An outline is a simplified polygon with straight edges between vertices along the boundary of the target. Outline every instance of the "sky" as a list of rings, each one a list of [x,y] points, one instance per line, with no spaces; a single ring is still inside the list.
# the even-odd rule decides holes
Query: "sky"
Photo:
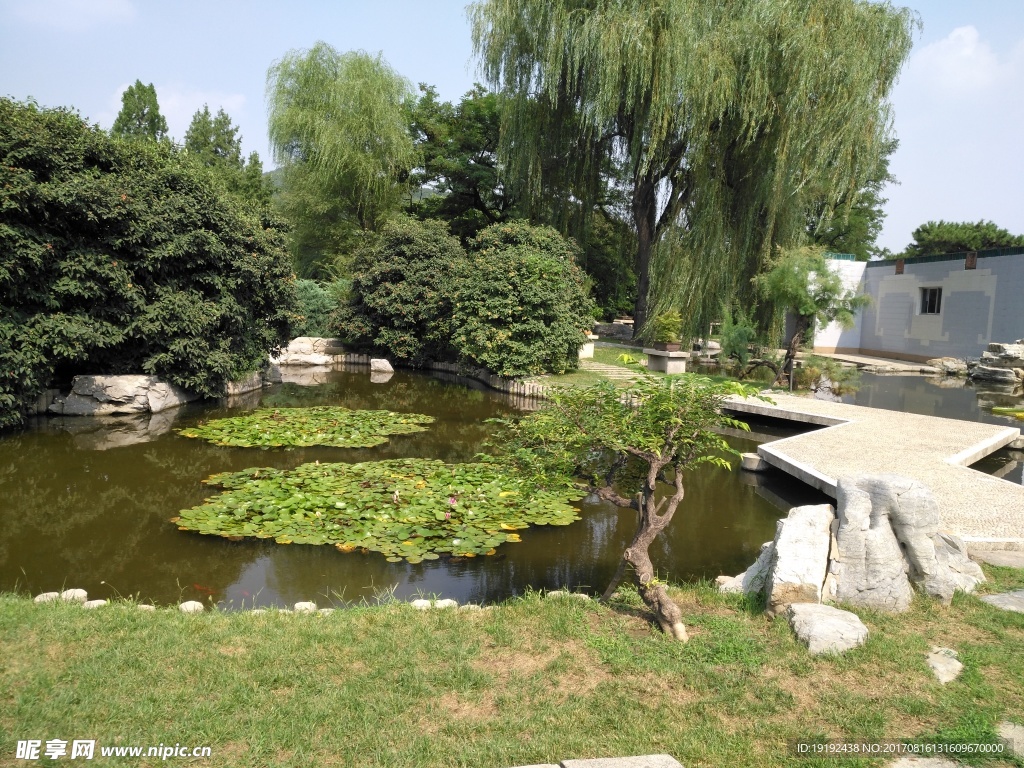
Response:
[[[294,0],[290,3],[234,0],[0,0],[0,95],[50,106],[73,107],[90,121],[109,129],[120,108],[122,91],[137,79],[154,85],[172,137],[181,142],[193,114],[206,103],[213,112],[222,107],[240,128],[244,152],[258,151],[266,167],[273,166],[266,135],[265,77],[269,66],[291,49],[307,49],[321,39],[340,51],[359,49],[382,54],[392,67],[412,82],[434,85],[443,99],[456,102],[478,78],[463,0]],[[911,241],[914,228],[929,220],[965,221],[990,220],[1018,235],[1024,231],[1024,0],[911,0],[905,3],[918,12],[923,26],[892,97],[895,131],[900,143],[889,167],[900,183],[887,187],[886,222],[878,244],[898,252]]]

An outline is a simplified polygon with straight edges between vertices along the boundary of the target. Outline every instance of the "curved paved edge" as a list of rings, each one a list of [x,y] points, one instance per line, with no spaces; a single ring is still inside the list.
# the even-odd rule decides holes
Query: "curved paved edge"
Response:
[[[762,401],[731,398],[727,408],[733,411],[820,425],[826,428],[761,445],[757,452],[770,464],[835,497],[838,476],[854,473],[895,473],[917,479],[931,489],[939,503],[942,529],[960,536],[973,548],[1024,550],[1024,487],[971,469],[966,466],[1020,438],[1019,428],[904,413],[783,395],[773,395],[774,405]]]

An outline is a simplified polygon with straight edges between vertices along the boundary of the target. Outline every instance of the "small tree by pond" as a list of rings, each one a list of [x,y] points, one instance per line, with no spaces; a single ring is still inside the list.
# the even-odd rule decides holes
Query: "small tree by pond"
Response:
[[[776,371],[776,381],[791,370],[798,350],[815,324],[821,328],[832,322],[837,322],[844,328],[852,327],[856,312],[870,302],[869,298],[846,289],[840,276],[829,267],[823,248],[815,246],[806,246],[781,252],[768,271],[754,278],[755,285],[763,297],[780,309],[792,312],[795,317],[794,330],[787,342],[785,359],[780,369],[769,361],[755,361]]]
[[[638,510],[638,528],[602,598],[607,600],[622,581],[627,564],[633,569],[641,597],[654,614],[664,631],[682,642],[688,639],[680,608],[668,594],[665,583],[657,578],[649,553],[650,544],[669,525],[685,493],[685,471],[707,463],[729,467],[728,455],[737,453],[712,429],[722,426],[746,429],[746,425],[726,415],[721,408],[728,395],[755,396],[755,389],[735,382],[720,383],[693,375],[658,377],[645,376],[627,391],[605,382],[590,387],[557,391],[544,408],[517,421],[508,421],[498,441],[508,461],[519,471],[533,476],[539,485],[558,483],[571,476],[589,491],[618,506]],[[658,498],[656,491],[659,482],[669,484],[671,492]]]

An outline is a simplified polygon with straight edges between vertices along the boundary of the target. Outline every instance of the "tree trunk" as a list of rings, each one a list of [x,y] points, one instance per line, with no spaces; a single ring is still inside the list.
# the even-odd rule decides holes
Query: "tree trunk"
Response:
[[[637,294],[634,311],[634,336],[641,332],[648,319],[648,295],[650,288],[650,264],[656,233],[656,204],[655,185],[646,179],[635,186],[632,202],[632,210],[637,236]]]
[[[688,638],[682,619],[682,612],[676,603],[669,597],[665,584],[657,580],[649,554],[649,547],[654,540],[669,523],[684,495],[681,472],[677,467],[674,480],[675,493],[660,504],[655,503],[654,492],[657,477],[666,462],[651,464],[644,490],[637,531],[632,542],[623,555],[623,561],[633,567],[641,597],[654,614],[663,631],[678,640],[685,642]],[[665,504],[665,511],[659,515],[658,508]]]
[[[785,358],[781,372],[777,375],[776,384],[783,375],[788,376],[792,370],[797,352],[810,325],[811,318],[803,315],[797,315],[796,320],[794,333],[790,339],[788,344]]]

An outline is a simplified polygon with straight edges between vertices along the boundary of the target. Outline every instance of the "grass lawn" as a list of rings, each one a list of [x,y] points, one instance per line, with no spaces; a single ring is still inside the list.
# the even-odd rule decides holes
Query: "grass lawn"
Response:
[[[783,620],[767,620],[758,606],[699,584],[676,589],[692,639],[680,645],[650,627],[634,592],[609,607],[573,599],[551,600],[532,594],[485,611],[416,611],[404,603],[338,611],[330,615],[144,613],[127,603],[89,611],[67,604],[34,604],[22,597],[0,596],[0,765],[26,765],[14,759],[17,739],[95,739],[98,746],[176,744],[212,747],[212,758],[183,761],[204,766],[462,766],[503,768],[575,758],[668,752],[686,766],[857,766],[883,763],[852,759],[829,762],[789,755],[788,739],[916,739],[958,742],[992,741],[996,722],[1008,718],[1024,725],[1024,616],[997,610],[972,596],[958,595],[949,609],[921,597],[903,616],[859,612],[872,633],[866,645],[841,657],[810,657]],[[943,687],[924,664],[932,644],[956,648],[966,668],[959,679]],[[985,566],[995,588],[1024,588],[1024,571]],[[162,764],[154,758],[125,761],[137,766]],[[985,765],[1024,766],[1005,758]]]

